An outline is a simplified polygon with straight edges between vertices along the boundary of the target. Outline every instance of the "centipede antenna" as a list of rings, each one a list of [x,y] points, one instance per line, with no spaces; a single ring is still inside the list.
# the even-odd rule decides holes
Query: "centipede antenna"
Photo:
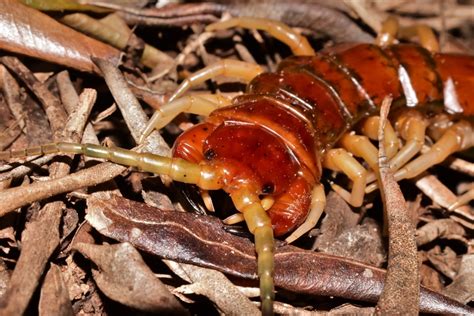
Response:
[[[190,162],[180,158],[172,158],[146,153],[138,153],[134,151],[118,148],[109,148],[93,144],[83,144],[63,142],[59,142],[17,151],[8,151],[0,152],[0,160],[7,160],[13,158],[17,158],[55,153],[60,153],[83,154],[90,157],[106,159],[106,160],[127,166],[136,167],[143,171],[169,176],[175,181],[197,185],[203,189],[215,190],[223,188],[220,177],[216,172],[216,169],[206,165],[202,165]]]

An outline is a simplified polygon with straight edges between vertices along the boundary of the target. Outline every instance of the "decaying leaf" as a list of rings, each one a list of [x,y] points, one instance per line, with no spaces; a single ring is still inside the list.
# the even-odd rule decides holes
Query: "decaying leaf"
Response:
[[[214,270],[202,268],[185,264],[181,264],[180,266],[183,271],[189,278],[192,283],[191,284],[182,286],[175,290],[183,293],[194,294],[198,294],[206,296],[216,304],[223,314],[228,315],[259,315],[260,313],[256,305],[252,304],[250,300],[242,294],[236,286],[220,272]]]
[[[163,313],[177,315],[182,315],[187,313],[176,299],[153,273],[143,261],[140,255],[130,244],[126,243],[115,245],[98,245],[79,243],[74,246],[74,248],[90,259],[97,265],[98,269],[94,271],[94,279],[101,290],[112,299],[139,310],[157,313]]]
[[[465,254],[462,259],[459,270],[456,276],[451,284],[446,287],[443,291],[445,295],[463,303],[468,303],[474,299],[474,254]]]
[[[119,197],[103,200],[91,197],[87,199],[88,209],[87,221],[102,234],[122,242],[129,242],[137,248],[164,258],[216,269],[230,275],[241,278],[256,280],[256,261],[253,244],[250,240],[227,233],[219,220],[208,216],[200,216],[188,213],[166,211]],[[303,250],[293,246],[278,244],[275,256],[275,286],[294,292],[324,296],[335,296],[373,302],[377,301],[383,287],[384,271],[349,259]],[[421,294],[420,310],[427,312],[470,312],[470,308],[422,287]]]
[[[344,200],[336,194],[331,192],[327,198],[327,203],[325,209],[326,216],[322,221],[320,232],[314,246],[318,250],[327,253],[354,259],[371,265],[380,267],[384,262],[386,255],[382,242],[381,233],[381,228],[375,221],[368,219],[361,224],[357,224],[360,215],[353,212]]]
[[[420,228],[417,231],[416,241],[418,246],[420,246],[430,242],[438,238],[456,238],[457,235],[458,240],[465,232],[464,228],[453,220],[451,219],[441,219],[439,220],[433,221],[424,225]]]
[[[41,12],[28,7],[14,0],[5,0],[0,2],[0,49],[41,59],[76,69],[89,72],[98,71],[97,67],[91,62],[91,57],[103,58],[118,63],[119,51],[109,46],[73,30],[68,27],[63,25]]]

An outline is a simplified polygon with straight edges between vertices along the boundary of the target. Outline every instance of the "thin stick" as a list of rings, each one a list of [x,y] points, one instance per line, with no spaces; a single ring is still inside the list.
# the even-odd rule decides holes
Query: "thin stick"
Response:
[[[384,288],[376,308],[376,313],[380,315],[402,314],[403,315],[418,315],[419,307],[419,290],[420,292],[417,250],[415,236],[415,228],[409,215],[407,205],[398,185],[394,178],[393,173],[390,169],[383,144],[385,126],[392,99],[388,97],[384,99],[381,109],[381,117],[378,135],[379,141],[379,158],[380,188],[384,202],[388,225],[389,239],[389,252],[387,272]]]

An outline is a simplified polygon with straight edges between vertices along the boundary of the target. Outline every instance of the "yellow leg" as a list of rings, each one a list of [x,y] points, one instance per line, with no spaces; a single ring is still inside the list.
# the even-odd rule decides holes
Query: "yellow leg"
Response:
[[[352,190],[350,193],[341,187],[335,184],[331,187],[345,200],[351,205],[355,207],[360,207],[362,204],[364,195],[364,191],[366,184],[367,172],[361,164],[345,150],[340,148],[330,150],[324,155],[323,162],[323,166],[334,171],[341,171],[347,175],[353,182]]]
[[[423,145],[424,141],[427,124],[426,120],[423,117],[418,111],[407,111],[398,117],[396,124],[396,128],[402,138],[407,141],[397,154],[397,155],[390,160],[390,168],[395,171],[406,164],[409,161],[420,151]]]
[[[239,223],[245,220],[242,214],[243,213],[236,213],[224,219],[223,222],[227,225],[231,225]],[[262,208],[263,207],[265,211],[268,211],[274,203],[274,201],[273,197],[267,196],[261,199]]]
[[[407,141],[403,147],[397,152],[400,142],[390,122],[386,122],[384,144],[386,150],[387,156],[390,160],[390,166],[392,170],[397,170],[405,164],[419,152],[423,144],[426,127],[426,123],[420,113],[416,111],[407,111],[398,118],[396,128],[403,138]],[[379,116],[373,116],[364,121],[362,128],[362,133],[372,139],[376,141],[379,125]],[[375,180],[370,177],[369,182]]]
[[[189,113],[208,116],[215,109],[229,105],[232,101],[220,95],[208,94],[210,95],[194,96],[187,96],[177,99],[166,104],[156,111],[148,122],[139,140],[141,144],[149,134],[155,129],[160,129],[165,126],[177,116],[181,113]]]
[[[305,37],[300,35],[287,25],[277,21],[262,18],[240,17],[238,18],[233,18],[223,21],[214,23],[207,26],[206,31],[212,31],[238,27],[249,29],[255,29],[265,31],[267,32],[277,39],[289,46],[294,55],[302,55],[313,56],[316,54]]]
[[[215,212],[215,210],[211,196],[209,195],[209,191],[207,190],[202,190],[201,188],[200,193],[201,197],[206,208],[211,212]]]
[[[399,26],[398,19],[394,18],[396,17],[389,17],[382,23],[382,27],[375,41],[376,45],[382,46],[383,47],[394,44],[397,37],[398,29],[399,31]]]
[[[355,156],[363,158],[368,164],[372,171],[378,171],[378,150],[371,142],[368,138],[376,139],[379,125],[379,116],[368,117],[363,123],[362,128],[362,133],[367,136],[362,136],[348,133],[341,138],[340,143],[344,148]],[[392,126],[388,123],[385,128],[384,145],[389,158],[394,156],[397,152],[399,145],[399,140]],[[376,177],[374,172],[370,172],[367,176],[367,182],[375,181]]]
[[[385,126],[384,143],[386,154],[389,159],[396,155],[399,147],[400,141],[397,136],[392,125],[388,121]],[[363,123],[361,130],[362,134],[366,135],[368,137],[373,140],[378,140],[378,132],[380,117],[378,116],[373,116],[366,119]]]
[[[287,237],[285,241],[289,243],[294,241],[299,238],[310,230],[315,227],[323,212],[326,203],[326,199],[323,185],[319,184],[313,189],[311,202],[310,209],[308,216],[303,224],[299,226],[296,230]]]
[[[412,161],[395,173],[395,179],[398,181],[403,179],[415,177],[429,168],[443,161],[450,155],[458,151],[474,146],[474,127],[468,121],[461,121],[448,128],[440,139],[433,145],[429,151]]]
[[[461,121],[444,130],[445,131],[439,139],[431,148],[429,151],[413,160],[404,166],[402,162],[395,161],[392,165],[398,169],[394,176],[397,182],[403,179],[412,178],[417,176],[431,167],[442,162],[450,155],[456,152],[470,147],[474,145],[474,127],[468,121]],[[412,122],[401,120],[406,124],[405,128],[398,129],[403,136],[404,132],[407,138],[407,142],[400,152],[404,155],[400,160],[412,159],[404,156],[414,155],[419,151],[426,128],[426,123],[413,115]],[[369,193],[377,189],[377,183],[371,183],[364,192]]]
[[[373,171],[378,170],[378,151],[376,147],[371,143],[368,137],[347,133],[341,138],[340,143],[346,150],[356,156],[364,159],[368,164]]]
[[[422,24],[416,24],[418,25],[403,27],[399,29],[399,38],[409,39],[414,37],[418,37],[420,43],[423,47],[429,51],[434,53],[439,52],[439,42],[433,30],[429,26]]]
[[[398,21],[395,17],[389,17],[383,22],[381,30],[376,39],[376,44],[383,47],[394,44],[397,38],[410,39],[414,37],[418,37],[420,43],[423,47],[431,52],[439,52],[439,42],[437,39],[435,34],[431,28],[426,25],[422,24],[413,25],[413,26],[400,27]]]
[[[183,94],[187,90],[192,87],[218,76],[225,76],[239,79],[245,82],[249,82],[259,74],[263,72],[263,69],[259,65],[236,60],[225,59],[219,61],[196,72],[191,75],[183,81],[171,97],[170,96],[169,102],[171,102]]]

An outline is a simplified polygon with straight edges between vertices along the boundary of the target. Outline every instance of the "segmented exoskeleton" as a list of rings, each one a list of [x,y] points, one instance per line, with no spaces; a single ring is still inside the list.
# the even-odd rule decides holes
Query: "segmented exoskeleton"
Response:
[[[325,205],[325,192],[320,182],[322,166],[345,173],[353,182],[352,192],[348,192],[335,184],[334,189],[353,206],[361,206],[367,185],[374,177],[352,155],[361,157],[373,171],[377,171],[377,149],[368,138],[375,138],[379,123],[376,114],[384,97],[391,96],[394,101],[392,118],[395,125],[386,127],[385,147],[397,180],[413,177],[457,151],[471,147],[474,143],[472,116],[474,112],[474,57],[468,56],[434,53],[418,45],[391,45],[384,47],[372,44],[339,44],[316,55],[305,39],[282,24],[260,19],[241,18],[215,24],[208,29],[215,29],[239,26],[266,30],[290,46],[296,56],[283,60],[275,73],[263,73],[259,66],[236,61],[225,60],[200,71],[184,81],[167,104],[154,115],[144,133],[144,137],[155,127],[161,128],[181,112],[189,112],[208,116],[205,122],[194,126],[179,137],[174,146],[174,158],[138,153],[122,149],[111,149],[93,145],[59,143],[17,152],[0,153],[0,159],[54,152],[79,153],[109,160],[159,174],[169,175],[173,180],[195,184],[203,190],[222,189],[228,193],[255,238],[262,299],[262,310],[267,314],[271,314],[273,299],[273,261],[274,235],[281,236],[297,228],[287,240],[293,241],[314,226]],[[187,89],[195,84],[222,74],[250,81],[246,93],[231,100],[215,95],[179,97]],[[429,151],[414,159],[422,147],[427,126],[444,122],[433,127],[431,131],[436,142]],[[363,136],[347,132],[357,125]],[[404,140],[400,149],[400,138]]]

